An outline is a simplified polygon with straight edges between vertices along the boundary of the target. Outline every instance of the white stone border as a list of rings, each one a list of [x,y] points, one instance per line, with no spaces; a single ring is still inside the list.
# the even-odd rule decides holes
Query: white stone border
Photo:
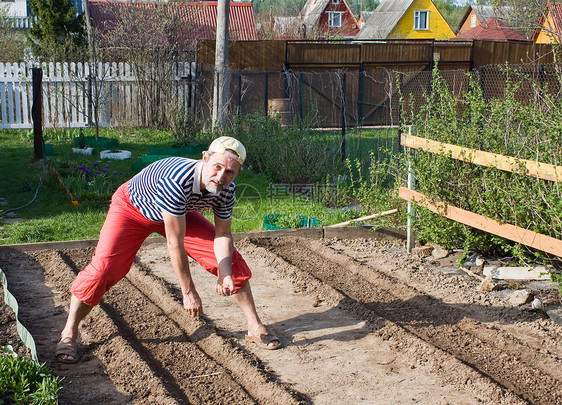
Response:
[[[89,147],[85,148],[72,148],[73,153],[77,154],[88,155],[92,155],[94,148],[92,147]]]
[[[130,158],[131,158],[131,152],[126,150],[120,150],[117,152],[112,152],[109,150],[105,150],[100,152],[100,158],[103,159],[109,159],[124,160]]]

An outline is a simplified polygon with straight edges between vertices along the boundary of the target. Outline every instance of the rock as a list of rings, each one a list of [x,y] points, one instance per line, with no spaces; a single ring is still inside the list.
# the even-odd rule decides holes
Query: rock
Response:
[[[473,264],[474,264],[472,268],[470,269],[476,274],[482,274],[483,272],[484,265],[487,263],[485,259],[481,256],[477,256],[474,260]]]
[[[492,291],[496,291],[499,289],[499,285],[493,280],[491,276],[489,276],[484,279],[479,287],[480,291],[488,291],[488,292]]]
[[[483,274],[486,276],[491,275],[494,279],[523,280],[546,280],[550,278],[549,271],[546,266],[528,267],[509,267],[505,266],[499,267],[487,265],[483,269]]]
[[[558,305],[550,305],[552,306],[548,306],[545,310],[548,316],[555,322],[560,325],[562,325],[562,307]]]
[[[476,266],[476,256],[472,255],[467,258],[463,265],[464,268],[470,269],[475,266]]]
[[[433,250],[433,246],[425,245],[427,246],[416,247],[412,249],[412,254],[424,258],[422,257],[427,257],[431,255]]]
[[[532,301],[531,306],[532,308],[536,310],[542,310],[544,309],[543,304],[541,300],[537,298],[536,298]]]
[[[437,245],[433,247],[432,255],[435,260],[442,259],[448,256],[450,252],[450,251],[438,245]]]
[[[527,303],[531,300],[532,296],[528,291],[524,290],[517,290],[513,292],[509,298],[509,301],[512,305],[517,306],[521,306]]]

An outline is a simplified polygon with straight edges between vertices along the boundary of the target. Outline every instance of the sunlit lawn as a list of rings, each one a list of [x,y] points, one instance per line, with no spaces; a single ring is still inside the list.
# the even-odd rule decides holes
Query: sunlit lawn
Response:
[[[0,216],[7,218],[12,214],[22,219],[22,223],[8,223],[0,226],[0,244],[5,244],[86,239],[97,238],[109,206],[109,194],[102,200],[79,199],[75,196],[71,199],[53,171],[48,170],[49,164],[65,177],[71,168],[83,165],[92,169],[101,169],[109,165],[106,175],[106,182],[114,189],[135,174],[131,164],[140,156],[148,153],[151,148],[168,147],[175,141],[165,131],[132,130],[123,135],[116,131],[103,130],[100,136],[119,139],[119,149],[131,150],[132,158],[125,160],[100,160],[99,149],[91,156],[74,154],[72,150],[75,131],[45,132],[46,142],[54,146],[54,154],[43,160],[34,160],[33,136],[29,131],[3,130],[0,134],[0,198],[6,199],[8,204],[0,208],[13,213],[0,212]],[[237,179],[237,203],[233,220],[233,232],[257,231],[262,229],[264,217],[269,214],[295,214],[316,217],[326,224],[340,222],[349,219],[339,210],[331,210],[319,203],[287,191],[283,185],[273,184],[266,178],[245,169]],[[86,135],[94,135],[90,130],[86,130]],[[77,201],[78,205],[72,204],[72,199]]]

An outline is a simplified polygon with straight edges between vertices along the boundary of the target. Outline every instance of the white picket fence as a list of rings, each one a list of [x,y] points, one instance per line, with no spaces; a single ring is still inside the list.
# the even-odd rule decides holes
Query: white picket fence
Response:
[[[93,70],[88,63],[52,63],[39,65],[0,63],[0,128],[22,128],[27,129],[33,127],[31,111],[33,102],[32,75],[32,68],[38,67],[42,68],[43,127],[48,128],[81,127],[89,126],[93,122],[92,107],[95,102],[99,107],[99,126],[122,125],[137,125],[142,121],[141,116],[146,115],[151,106],[143,102],[132,67],[127,63],[98,63]],[[175,81],[174,93],[181,105],[187,106],[193,90],[186,79],[193,76],[194,66],[189,63],[175,64],[174,74],[171,80]]]

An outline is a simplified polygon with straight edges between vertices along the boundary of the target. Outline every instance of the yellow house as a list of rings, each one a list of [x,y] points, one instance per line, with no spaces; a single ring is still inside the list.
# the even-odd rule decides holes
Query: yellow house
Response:
[[[561,42],[562,30],[562,4],[558,3],[547,3],[545,10],[539,20],[539,28],[536,29],[532,37],[532,39],[535,43],[544,44],[552,43],[557,44]]]
[[[358,39],[426,39],[447,40],[454,37],[455,35],[449,24],[444,18],[435,5],[432,0],[382,0],[379,5],[366,22],[356,37]]]

